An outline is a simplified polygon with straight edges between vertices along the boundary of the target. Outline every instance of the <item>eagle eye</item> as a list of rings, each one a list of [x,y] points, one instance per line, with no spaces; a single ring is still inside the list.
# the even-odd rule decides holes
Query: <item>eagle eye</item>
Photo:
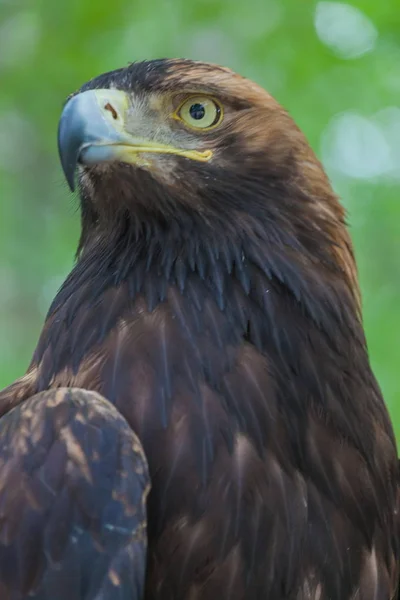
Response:
[[[221,122],[223,115],[222,106],[215,100],[206,96],[194,96],[185,100],[180,106],[176,114],[177,118],[184,122],[184,124],[193,129],[200,129],[206,131],[217,126]]]

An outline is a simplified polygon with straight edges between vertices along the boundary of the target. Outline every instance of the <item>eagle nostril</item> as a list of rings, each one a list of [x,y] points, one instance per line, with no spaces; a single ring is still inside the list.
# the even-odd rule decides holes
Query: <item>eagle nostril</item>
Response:
[[[114,120],[117,120],[118,118],[118,114],[115,108],[108,102],[104,107],[106,111],[107,110],[110,111]]]

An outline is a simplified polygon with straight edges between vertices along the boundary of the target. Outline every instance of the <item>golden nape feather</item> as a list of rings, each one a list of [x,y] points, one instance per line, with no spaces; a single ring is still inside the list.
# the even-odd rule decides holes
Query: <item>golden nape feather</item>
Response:
[[[139,63],[94,78],[69,97],[60,120],[58,141],[61,164],[70,187],[78,190],[81,210],[81,233],[76,264],[53,301],[27,374],[0,394],[1,490],[0,587],[2,600],[22,598],[29,591],[35,600],[134,600],[393,600],[398,582],[399,541],[398,530],[399,490],[396,446],[388,413],[370,366],[362,324],[357,272],[344,212],[317,158],[287,112],[264,89],[223,67],[185,60],[159,60]]]

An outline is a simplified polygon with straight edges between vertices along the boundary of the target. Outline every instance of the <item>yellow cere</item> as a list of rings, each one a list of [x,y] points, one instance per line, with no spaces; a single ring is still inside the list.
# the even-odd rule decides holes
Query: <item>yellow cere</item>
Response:
[[[223,114],[222,107],[213,99],[207,96],[193,96],[186,100],[180,107],[177,112],[177,117],[190,127],[195,129],[208,130],[216,126],[221,122]]]

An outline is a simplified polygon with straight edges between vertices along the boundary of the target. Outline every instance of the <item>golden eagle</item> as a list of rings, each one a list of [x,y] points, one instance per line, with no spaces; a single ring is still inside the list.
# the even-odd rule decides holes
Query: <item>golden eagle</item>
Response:
[[[76,264],[53,301],[27,374],[0,393],[0,600],[272,600],[389,600],[395,596],[398,573],[398,493],[396,445],[388,414],[370,366],[362,324],[356,268],[343,210],[318,160],[286,111],[262,88],[225,68],[187,60],[158,60],[138,63],[94,78],[66,101],[59,125],[59,153],[69,187],[79,189],[82,226]]]

